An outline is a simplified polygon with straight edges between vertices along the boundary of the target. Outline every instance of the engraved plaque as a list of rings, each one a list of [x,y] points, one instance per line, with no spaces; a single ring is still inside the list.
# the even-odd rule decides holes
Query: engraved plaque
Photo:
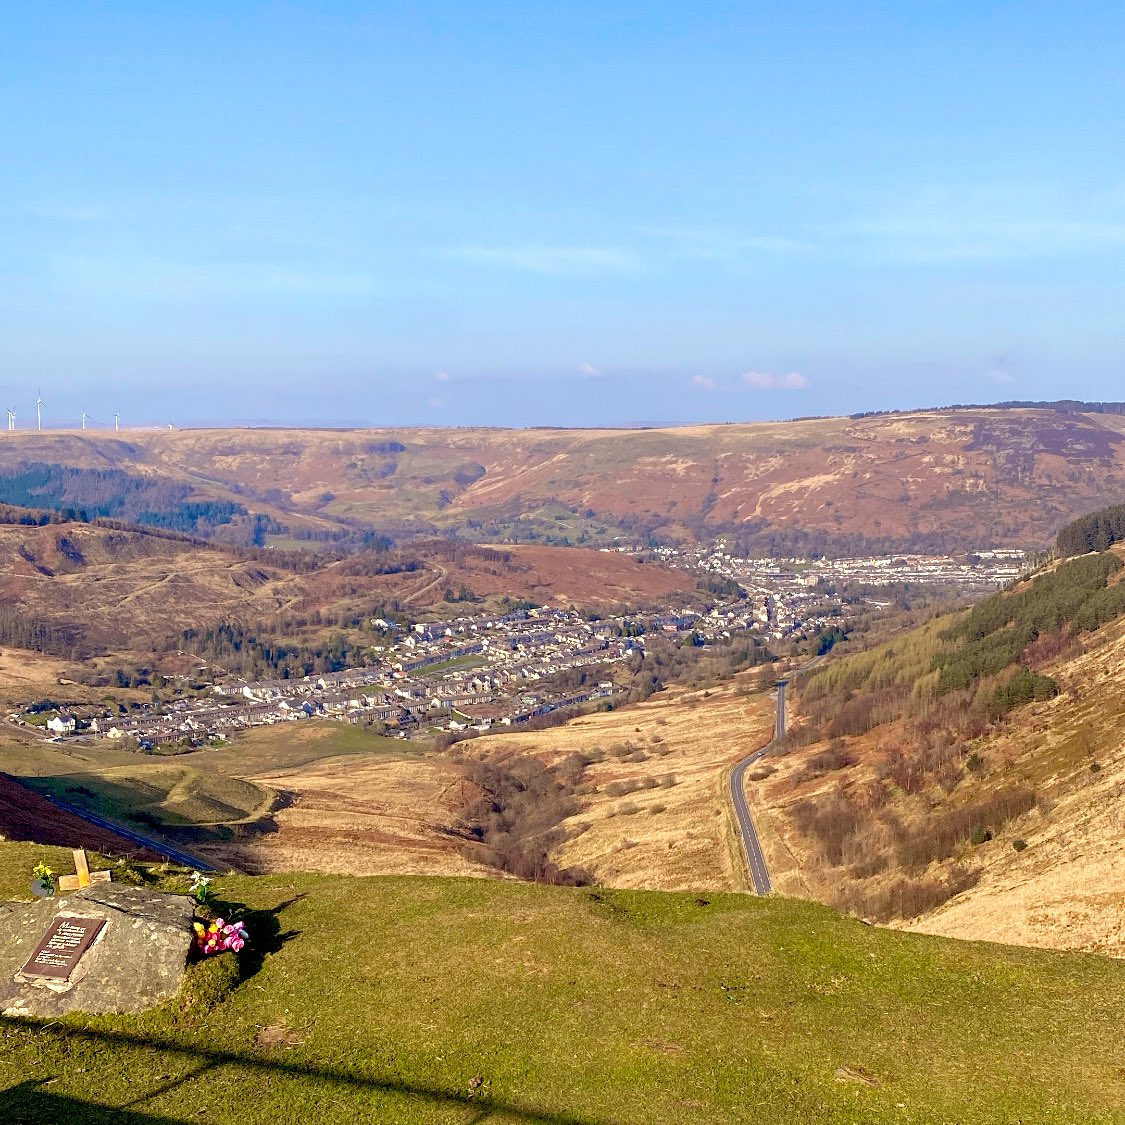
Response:
[[[106,924],[106,919],[60,916],[54,919],[32,956],[20,971],[25,976],[67,981],[82,956],[89,948]]]

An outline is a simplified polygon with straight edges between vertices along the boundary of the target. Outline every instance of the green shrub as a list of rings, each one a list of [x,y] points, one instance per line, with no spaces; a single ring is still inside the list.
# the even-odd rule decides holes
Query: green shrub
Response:
[[[1018,837],[1013,840],[1012,845],[1015,851],[1021,852],[1029,846],[1023,838]]]

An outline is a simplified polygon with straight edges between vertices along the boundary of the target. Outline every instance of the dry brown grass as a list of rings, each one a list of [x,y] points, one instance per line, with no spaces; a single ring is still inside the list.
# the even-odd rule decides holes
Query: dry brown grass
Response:
[[[18,701],[58,694],[59,678],[65,676],[68,665],[66,661],[23,650],[3,649],[0,653],[0,702]]]
[[[725,782],[727,770],[738,760],[770,738],[773,718],[772,703],[763,692],[749,690],[755,678],[748,673],[707,692],[673,687],[636,706],[588,716],[551,730],[482,738],[466,745],[466,753],[479,754],[516,748],[553,765],[575,752],[598,759],[586,768],[579,792],[580,811],[562,823],[569,837],[553,856],[557,864],[585,868],[597,883],[613,887],[673,890],[741,889],[744,885],[741,857],[730,831],[730,813]]]
[[[910,927],[932,933],[1125,956],[1125,843],[1120,812],[1125,786],[1125,623],[1119,623],[1087,643],[1087,651],[1048,669],[1065,688],[1058,699],[1029,708],[1016,724],[982,753],[992,753],[1004,772],[1019,771],[1047,797],[1046,812],[1032,812],[976,852],[984,870],[981,884]],[[1027,850],[1016,851],[1011,844],[1017,837],[1026,840]]]
[[[496,877],[496,872],[465,860],[457,852],[458,838],[450,834],[465,800],[459,775],[447,762],[438,758],[378,761],[352,756],[327,758],[292,769],[264,773],[251,779],[286,794],[292,803],[275,814],[278,832],[239,844],[231,850],[231,859],[251,872],[306,870],[330,873],[377,874],[472,875]]]
[[[633,558],[622,554],[574,547],[570,548],[534,545],[504,545],[503,553],[510,556],[510,563],[505,565],[469,556],[455,565],[443,560],[446,578],[427,593],[422,604],[440,606],[446,586],[458,590],[463,583],[478,596],[502,596],[530,599],[539,603],[560,606],[608,606],[680,596],[692,590],[695,578],[690,572],[670,569],[656,564],[642,564]]]
[[[897,794],[890,806],[915,838],[922,838],[933,818],[1005,790],[1030,789],[1040,795],[1040,805],[1004,825],[992,840],[973,846],[968,841],[947,861],[914,874],[931,879],[948,876],[958,863],[980,871],[980,882],[919,919],[895,924],[949,936],[1125,955],[1125,847],[1119,811],[1125,792],[1125,622],[1119,622],[1063,652],[1042,670],[1057,679],[1063,692],[1055,699],[1022,707],[971,746],[983,764],[976,773],[963,772],[949,793],[932,783],[915,795]],[[825,751],[826,743],[813,744],[772,760],[777,772],[748,789],[775,886],[783,893],[835,901],[848,868],[827,868],[814,840],[796,829],[793,806],[810,796],[823,806],[842,782],[852,794],[875,782],[884,746],[895,741],[897,727],[883,727],[846,742],[857,765],[811,778],[808,761]],[[873,813],[850,849],[871,854],[894,847],[889,830]],[[876,894],[900,876],[892,868],[873,876],[867,886]],[[1027,842],[1025,850],[1012,847],[1017,838]]]
[[[458,747],[465,754],[528,753],[553,766],[577,751],[591,758],[578,787],[579,812],[561,824],[568,838],[550,857],[561,866],[585,868],[597,882],[608,886],[698,890],[744,888],[741,855],[731,828],[725,776],[733,763],[770,737],[773,705],[750,673],[709,691],[672,688],[639,705],[579,718],[560,728],[477,739]],[[225,852],[234,863],[256,871],[299,869],[368,874],[467,874],[496,878],[496,872],[461,856],[456,828],[464,808],[477,796],[449,756],[404,757],[410,747],[329,724],[298,725],[254,731],[224,750],[207,752],[216,766],[285,794],[291,803],[274,814],[277,832],[239,842]]]
[[[114,532],[84,524],[35,528],[0,526],[0,596],[35,619],[78,625],[94,644],[145,651],[184,629],[227,619],[263,619],[278,613],[300,595],[304,587],[298,577],[255,564],[241,562],[229,554],[143,534]],[[62,534],[83,553],[85,563],[77,565],[61,560],[56,541]],[[21,550],[33,554],[40,570],[20,554]]]

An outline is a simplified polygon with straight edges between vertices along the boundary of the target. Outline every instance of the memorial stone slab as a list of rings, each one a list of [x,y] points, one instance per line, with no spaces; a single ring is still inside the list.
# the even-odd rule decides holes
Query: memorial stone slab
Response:
[[[144,1011],[174,996],[182,981],[192,940],[193,903],[187,898],[114,883],[98,883],[74,892],[30,904],[0,903],[0,1011],[5,1015],[52,1017],[75,1011],[98,1013]]]
[[[59,915],[54,920],[32,955],[20,971],[22,976],[45,978],[65,982],[69,980],[82,956],[97,939],[106,925],[106,920],[102,918],[87,918],[70,915]]]

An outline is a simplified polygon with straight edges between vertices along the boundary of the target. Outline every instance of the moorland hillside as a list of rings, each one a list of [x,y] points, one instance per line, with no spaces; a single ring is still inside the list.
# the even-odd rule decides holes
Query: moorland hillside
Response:
[[[771,864],[782,891],[815,896],[869,917],[956,935],[1125,953],[1120,907],[1125,897],[1125,853],[1120,831],[1120,798],[1125,789],[1125,689],[1125,550],[1112,542],[1106,550],[1057,560],[1030,579],[959,614],[938,618],[916,631],[824,665],[799,684],[799,716],[783,753],[764,764],[750,785],[758,813],[771,827]],[[1082,526],[1099,526],[1093,517],[1063,532],[1060,545],[1076,540]]]
[[[1125,414],[1069,403],[1065,409],[1034,407],[946,409],[861,417],[636,430],[487,429],[130,431],[127,435],[15,432],[0,444],[0,500],[86,507],[119,518],[157,517],[164,525],[252,542],[330,539],[373,528],[395,537],[451,531],[466,539],[579,544],[623,535],[695,542],[728,534],[753,553],[791,554],[816,549],[847,551],[923,549],[967,550],[987,543],[1043,547],[1068,519],[1118,498],[1125,475]]]
[[[501,550],[440,541],[418,542],[406,547],[363,550],[344,556],[226,546],[177,533],[121,523],[14,514],[27,509],[5,508],[0,528],[0,644],[78,660],[94,655],[129,654],[142,661],[186,651],[248,675],[278,671],[278,646],[297,660],[323,660],[328,646],[343,644],[356,663],[371,638],[362,632],[372,616],[400,611],[426,616],[484,612],[513,602],[602,609],[685,601],[695,586],[690,574],[616,553],[521,544]],[[245,642],[216,644],[207,641],[219,628]]]

